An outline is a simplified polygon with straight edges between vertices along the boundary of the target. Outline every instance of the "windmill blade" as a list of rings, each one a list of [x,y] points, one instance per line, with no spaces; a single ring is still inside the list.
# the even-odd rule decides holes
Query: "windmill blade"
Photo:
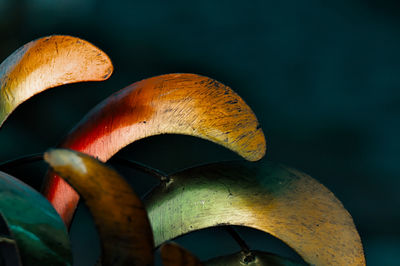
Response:
[[[18,49],[1,63],[0,68],[0,127],[13,110],[19,105],[34,95],[46,90],[60,85],[85,81],[101,81],[107,79],[111,74],[113,70],[112,64],[108,56],[102,51],[88,42],[75,37],[58,35],[54,35],[35,40],[26,44]]]
[[[163,244],[160,249],[161,250],[161,254],[162,262],[164,266],[203,266],[203,263],[196,257],[191,253],[182,247],[175,243],[169,242],[170,243]]]
[[[248,105],[234,92],[228,87],[210,78],[193,74],[168,74],[147,79],[137,82],[111,96],[97,106],[86,116],[61,144],[62,147],[84,152],[98,158],[102,161],[106,161],[123,147],[137,140],[150,136],[169,133],[191,135],[209,140],[229,148],[248,160],[254,161],[264,157],[266,147],[264,135],[254,114]],[[44,193],[66,223],[69,224],[80,197],[65,183],[56,176],[50,174],[45,182]]]
[[[68,233],[63,222],[49,202],[39,193],[24,183],[13,177],[3,172],[0,172],[0,210],[18,246],[23,265],[72,265],[72,256]],[[7,242],[12,245],[10,241]]]
[[[63,149],[57,149],[45,152],[45,159],[50,165],[52,169],[70,183],[80,194],[92,215],[97,228],[101,242],[102,250],[102,265],[152,265],[154,244],[151,228],[145,208],[130,186],[120,175],[97,160],[87,155],[72,151]]]
[[[217,257],[206,261],[203,263],[207,266],[223,266],[227,265],[232,266],[241,266],[245,265],[250,266],[299,266],[304,265],[271,253],[260,251],[251,251],[248,253],[242,251],[233,254]]]
[[[236,162],[212,164],[183,171],[171,176],[169,182],[161,184],[146,196],[145,203],[152,226],[156,246],[175,237],[197,230],[218,225],[238,225],[251,227],[268,233],[280,239],[290,246],[308,263],[318,265],[365,265],[365,261],[361,242],[351,217],[337,198],[325,187],[309,176],[299,171],[283,166],[264,161],[254,163]]]
[[[168,74],[142,80],[112,95],[94,108],[76,127],[67,137],[61,146],[98,156],[100,160],[105,161],[125,146],[137,140],[150,136],[162,134],[184,134],[198,137],[215,142],[232,150],[248,160],[253,161],[259,160],[264,156],[266,147],[264,135],[254,114],[248,105],[230,88],[210,78],[193,74]]]

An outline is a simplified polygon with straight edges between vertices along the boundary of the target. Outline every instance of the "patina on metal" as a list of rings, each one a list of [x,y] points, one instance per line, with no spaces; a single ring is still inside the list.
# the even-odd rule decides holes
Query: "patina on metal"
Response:
[[[35,40],[26,44],[18,49],[1,63],[0,68],[0,127],[13,110],[19,105],[34,95],[46,90],[60,85],[85,81],[101,81],[106,79],[111,75],[113,68],[111,61],[105,53],[87,41],[71,36],[54,35]]]
[[[265,137],[256,117],[248,105],[230,88],[210,78],[193,74],[167,74],[146,79],[135,83],[112,95],[94,108],[72,131],[62,143],[61,147],[76,150],[92,155],[104,162],[125,146],[137,140],[150,136],[169,133],[174,134],[185,134],[206,139],[227,147],[246,159],[253,161],[258,160],[264,156],[266,149]],[[54,174],[49,174],[45,182],[44,193],[62,217],[66,224],[70,223],[80,196],[67,184]]]
[[[50,203],[39,193],[24,183],[13,177],[3,172],[0,172],[0,211],[4,217],[14,238],[17,243],[23,265],[72,265],[72,257],[70,244],[68,234],[65,225]]]
[[[146,211],[143,204],[127,182],[116,172],[99,161],[87,155],[73,151],[64,149],[57,149],[46,152],[44,158],[50,165],[53,170],[73,186],[82,197],[89,210],[92,215],[98,231],[101,242],[102,252],[102,265],[153,265],[153,259],[154,245],[152,231]]]
[[[251,163],[242,161],[213,164],[189,169],[170,176],[169,182],[163,182],[145,197],[145,203],[152,226],[156,246],[166,241],[187,233],[212,226],[225,225],[234,225],[247,226],[267,232],[281,240],[291,247],[308,263],[315,265],[365,265],[365,261],[361,241],[350,214],[346,211],[340,201],[325,187],[309,176],[297,170],[263,160],[259,162]]]

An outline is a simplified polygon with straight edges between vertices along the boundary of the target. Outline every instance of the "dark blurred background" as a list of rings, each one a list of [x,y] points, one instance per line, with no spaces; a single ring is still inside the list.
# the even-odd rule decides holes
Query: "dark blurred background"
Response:
[[[258,117],[267,137],[267,159],[295,167],[313,176],[333,191],[352,215],[361,236],[368,265],[400,265],[400,177],[400,118],[400,2],[387,0],[265,1],[158,1],[32,0],[0,0],[0,60],[4,59],[20,46],[34,39],[51,34],[68,34],[86,39],[104,50],[111,57],[116,70],[107,82],[76,84],[56,88],[31,99],[18,108],[0,130],[0,162],[31,153],[42,152],[58,143],[88,110],[110,94],[136,81],[156,75],[175,72],[197,73],[214,78],[232,87],[252,108]],[[185,136],[156,136],[130,145],[118,154],[168,172],[202,163],[239,158],[229,151],[208,142]],[[71,233],[75,265],[91,265],[96,261],[99,251],[96,232],[85,207],[80,205]],[[203,259],[236,251],[238,248],[225,232],[217,229],[209,229],[180,238],[179,242]],[[297,259],[294,253],[281,242],[261,232],[239,228],[239,232],[251,247],[279,253]],[[38,163],[12,170],[12,174],[37,187],[45,171],[45,165]],[[133,185],[135,190],[142,195],[156,183],[151,177],[119,167]]]

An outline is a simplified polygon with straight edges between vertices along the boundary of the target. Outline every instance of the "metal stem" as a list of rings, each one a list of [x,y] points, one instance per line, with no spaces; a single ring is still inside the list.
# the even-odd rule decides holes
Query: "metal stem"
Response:
[[[110,158],[110,163],[113,164],[115,163],[127,166],[128,167],[151,175],[157,178],[161,181],[164,181],[168,179],[166,175],[162,172],[140,163],[123,158],[120,157]],[[38,162],[43,160],[43,153],[36,153],[38,154],[33,154],[6,161],[7,162],[0,163],[0,170],[7,170],[23,165],[30,163]]]
[[[226,231],[230,234],[230,235],[238,244],[242,250],[243,251],[246,253],[250,253],[250,250],[248,246],[245,242],[239,235],[233,227],[228,225],[229,226],[225,226]]]
[[[38,154],[33,154],[25,156],[10,160],[6,161],[7,162],[0,163],[0,170],[5,170],[14,168],[19,166],[22,165],[39,161],[42,161],[43,159],[43,153],[36,153]]]
[[[156,169],[150,167],[138,162],[132,161],[124,158],[118,157],[117,157],[109,159],[111,164],[117,163],[142,172],[149,174],[157,178],[161,181],[163,181],[167,179],[166,174]]]

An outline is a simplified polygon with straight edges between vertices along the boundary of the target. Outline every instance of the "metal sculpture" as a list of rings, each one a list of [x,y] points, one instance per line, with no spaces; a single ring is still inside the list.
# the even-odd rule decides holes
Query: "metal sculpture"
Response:
[[[250,250],[229,225],[247,226],[267,232],[287,243],[308,263],[315,265],[366,265],[362,245],[351,216],[336,197],[318,181],[297,170],[260,159],[264,156],[266,148],[265,137],[257,119],[248,105],[228,87],[210,78],[194,74],[168,74],[141,80],[110,96],[91,111],[60,144],[58,149],[51,149],[43,155],[53,171],[49,173],[44,185],[44,197],[26,184],[0,171],[0,265],[72,265],[72,257],[67,230],[80,196],[90,211],[99,233],[102,250],[101,265],[153,265],[155,248],[161,245],[161,256],[165,265],[299,265],[298,263],[268,252]],[[76,37],[55,35],[32,41],[16,51],[0,65],[0,127],[16,107],[34,95],[53,87],[73,82],[106,80],[111,74],[113,67],[107,55],[92,44]],[[127,165],[159,177],[159,184],[147,194],[142,202],[122,176],[102,163],[108,160],[119,150],[132,142],[149,136],[168,133],[189,135],[206,139],[232,150],[247,160],[213,164],[183,170],[168,176],[145,166],[133,163]],[[222,225],[241,246],[241,252],[201,261],[182,247],[172,243],[162,244],[181,235],[209,227]],[[42,155],[0,164],[1,169],[26,162],[43,159]]]

